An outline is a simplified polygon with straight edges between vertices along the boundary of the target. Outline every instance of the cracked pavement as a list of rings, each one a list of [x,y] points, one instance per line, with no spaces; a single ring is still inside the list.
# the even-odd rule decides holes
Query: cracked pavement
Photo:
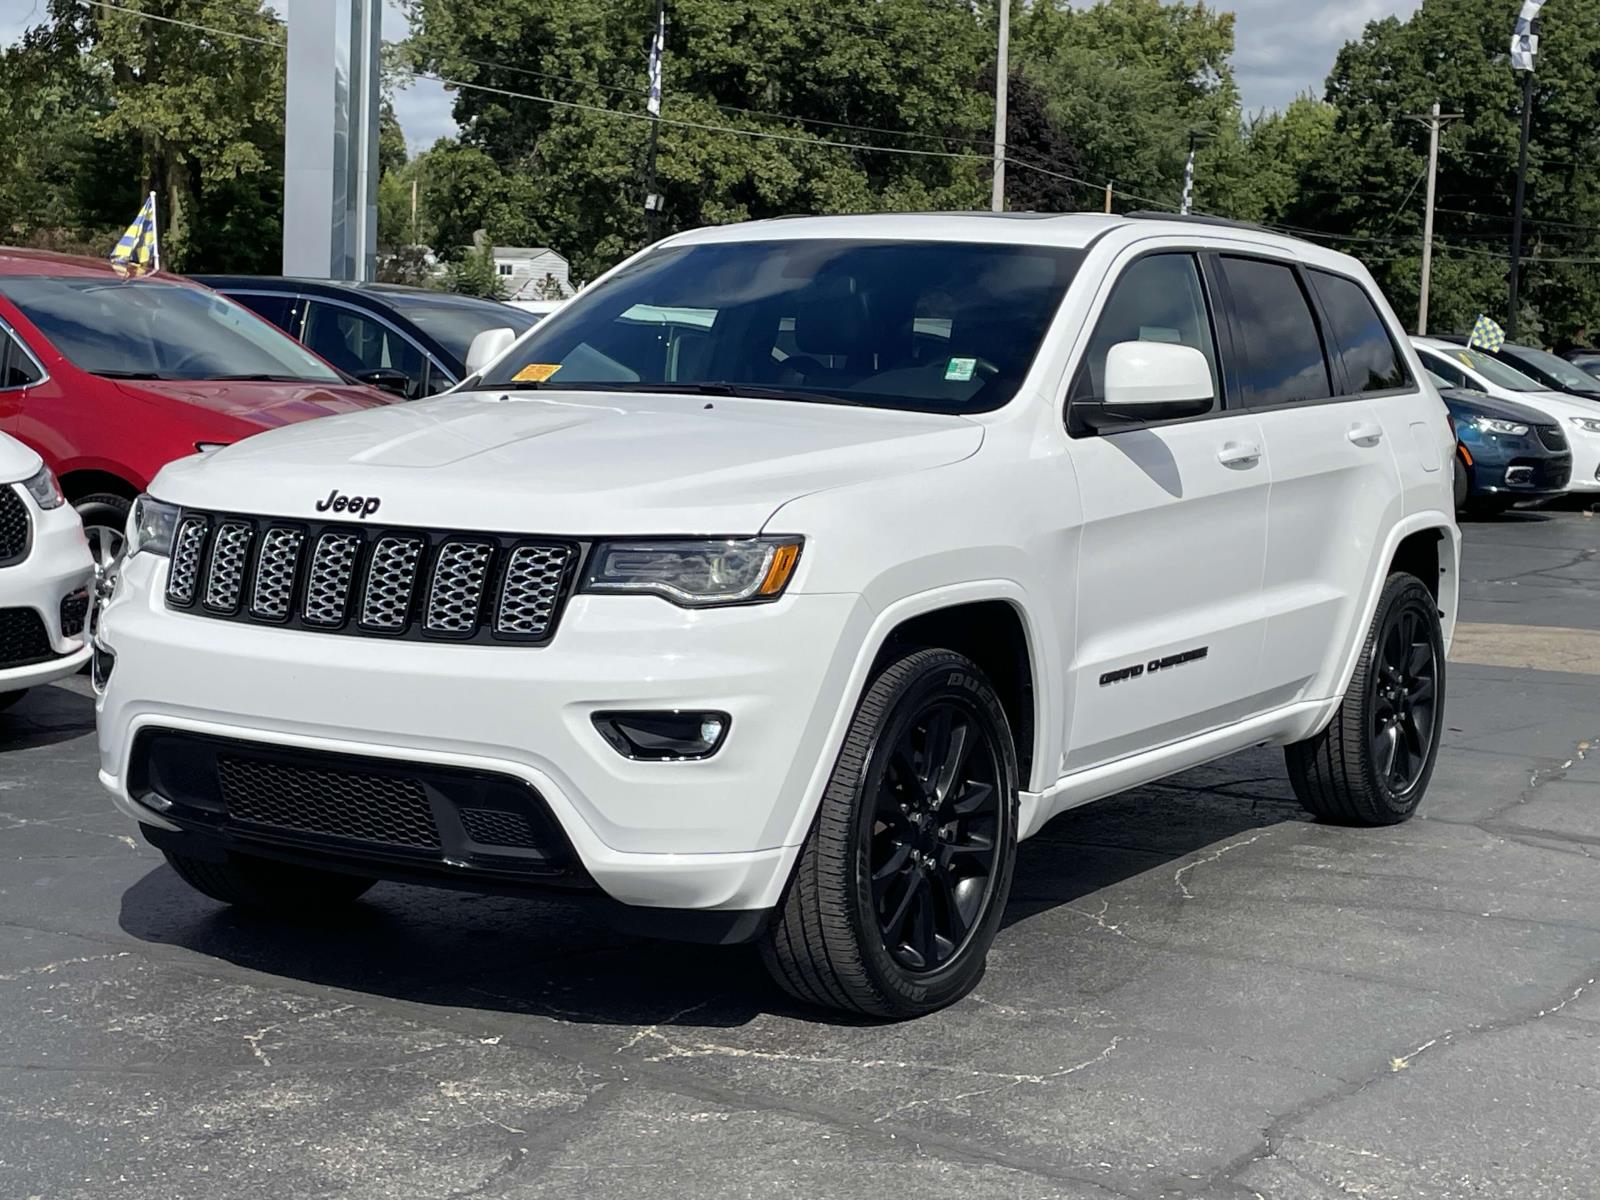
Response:
[[[351,911],[300,927],[238,915],[187,890],[111,808],[93,777],[92,708],[82,679],[36,691],[0,720],[0,1197],[40,1200],[333,1197],[942,1197],[1071,1198],[1593,1197],[1600,1157],[1600,663],[1589,649],[1600,626],[1600,521],[1571,510],[1467,525],[1462,654],[1451,673],[1445,749],[1420,819],[1390,831],[1316,825],[1294,805],[1277,751],[1257,750],[1067,814],[1022,848],[1013,902],[981,987],[952,1010],[902,1026],[842,1021],[793,1006],[767,981],[753,953],[622,939],[565,902],[481,897],[382,884]],[[1504,665],[1557,655],[1563,672]]]

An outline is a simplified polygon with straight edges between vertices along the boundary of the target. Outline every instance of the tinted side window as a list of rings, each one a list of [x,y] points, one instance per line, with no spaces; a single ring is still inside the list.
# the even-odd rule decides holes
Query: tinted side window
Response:
[[[1371,298],[1362,286],[1350,279],[1313,270],[1310,275],[1326,316],[1344,368],[1347,388],[1356,395],[1408,387],[1412,381],[1403,359]]]
[[[291,328],[291,314],[294,306],[295,296],[288,294],[243,294],[227,293],[230,298],[250,309],[260,316],[288,332]]]
[[[1435,375],[1445,380],[1449,387],[1471,389],[1473,386],[1463,372],[1444,359],[1419,351],[1419,353],[1426,368]]]
[[[1294,270],[1286,265],[1258,260],[1225,257],[1220,261],[1232,296],[1242,347],[1241,380],[1245,403],[1255,408],[1325,399],[1333,393],[1318,326]]]
[[[42,373],[29,356],[16,341],[14,336],[0,329],[0,389],[13,389],[27,387],[39,382],[43,377]]]
[[[1211,367],[1214,397],[1220,398],[1221,390],[1211,324],[1197,262],[1190,254],[1160,254],[1139,259],[1121,274],[1096,325],[1070,394],[1073,402],[1092,403],[1103,400],[1105,365],[1111,347],[1124,341],[1151,341],[1185,345],[1202,351]]]
[[[378,321],[347,308],[311,301],[304,338],[305,344],[335,366],[353,375],[380,368],[394,368],[405,372],[415,381],[421,381],[423,360],[421,353],[413,344]]]

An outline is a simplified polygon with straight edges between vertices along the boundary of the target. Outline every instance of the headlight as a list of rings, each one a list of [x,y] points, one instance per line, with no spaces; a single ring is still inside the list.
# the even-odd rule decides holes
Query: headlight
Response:
[[[65,503],[65,498],[54,475],[48,468],[44,468],[24,482],[24,486],[41,509],[48,510],[59,507]]]
[[[1479,416],[1475,418],[1473,422],[1480,431],[1513,436],[1526,436],[1530,431],[1530,427],[1525,424]]]
[[[1586,432],[1600,434],[1600,419],[1579,417],[1573,417],[1569,419],[1575,425]]]
[[[595,549],[581,590],[596,593],[638,593],[655,595],[687,608],[773,601],[782,594],[798,561],[803,539],[792,537],[738,539],[624,541],[601,543]]]
[[[126,553],[129,557],[142,552],[169,557],[179,512],[178,507],[160,502],[147,495],[140,495],[135,501],[126,529]]]

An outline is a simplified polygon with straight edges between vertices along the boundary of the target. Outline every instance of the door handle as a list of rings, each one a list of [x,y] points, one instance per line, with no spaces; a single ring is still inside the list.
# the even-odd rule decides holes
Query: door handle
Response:
[[[1375,446],[1380,443],[1383,437],[1383,431],[1382,426],[1374,422],[1359,422],[1352,425],[1347,432],[1347,437],[1350,442],[1358,446],[1367,447]]]
[[[1229,442],[1225,444],[1217,454],[1217,459],[1222,465],[1232,468],[1252,468],[1260,462],[1261,450],[1258,444]]]

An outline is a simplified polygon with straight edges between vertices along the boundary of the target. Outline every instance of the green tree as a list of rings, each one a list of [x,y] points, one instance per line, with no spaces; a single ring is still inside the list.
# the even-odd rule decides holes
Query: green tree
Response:
[[[283,85],[282,23],[258,0],[131,0],[115,9],[83,0],[49,0],[49,33],[42,39],[58,71],[93,80],[81,115],[92,138],[106,149],[103,160],[120,162],[120,168],[96,181],[98,196],[81,214],[99,220],[111,206],[132,217],[145,191],[156,190],[161,208],[164,262],[174,267],[249,268],[278,260],[281,201]],[[143,12],[188,23],[148,20]]]
[[[499,300],[505,299],[504,287],[498,275],[491,244],[487,243],[470,248],[457,260],[449,264],[445,277],[445,287],[452,292]]]
[[[1508,67],[1505,6],[1496,0],[1429,0],[1411,19],[1377,21],[1341,52],[1328,83],[1328,98],[1336,113],[1334,133],[1320,162],[1308,164],[1301,185],[1301,207],[1322,231],[1338,234],[1374,268],[1403,314],[1413,311],[1418,291],[1422,205],[1418,181],[1426,165],[1426,127],[1412,118],[1436,102],[1465,118],[1447,126],[1441,150],[1432,327],[1465,330],[1478,312],[1503,314],[1521,101],[1520,78]],[[1528,229],[1520,331],[1529,339],[1559,342],[1600,322],[1600,273],[1594,265],[1600,248],[1600,135],[1596,121],[1596,97],[1600,95],[1600,0],[1560,0],[1547,6],[1536,85],[1527,203]]]

